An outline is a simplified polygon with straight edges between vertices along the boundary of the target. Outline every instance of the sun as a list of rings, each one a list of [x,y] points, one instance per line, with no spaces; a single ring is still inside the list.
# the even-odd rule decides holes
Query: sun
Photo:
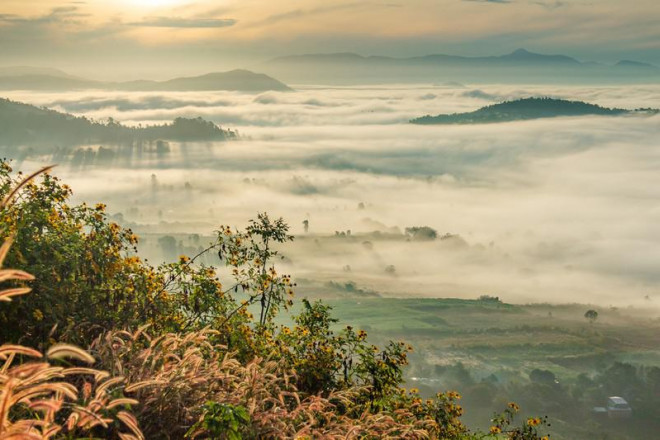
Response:
[[[163,7],[172,6],[184,3],[185,0],[128,0],[134,5],[144,7]]]

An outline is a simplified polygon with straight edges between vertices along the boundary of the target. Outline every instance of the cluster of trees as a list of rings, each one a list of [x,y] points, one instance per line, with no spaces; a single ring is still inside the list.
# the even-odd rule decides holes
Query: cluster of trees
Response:
[[[461,420],[462,410],[457,392],[442,392],[423,400],[417,391],[403,389],[403,372],[411,347],[403,342],[391,341],[380,348],[368,342],[366,332],[348,326],[336,332],[330,306],[304,300],[292,326],[277,325],[275,318],[294,304],[292,277],[278,272],[275,261],[280,257],[274,247],[291,240],[286,222],[261,214],[242,231],[220,226],[215,240],[195,256],[180,256],[178,261],[154,267],[138,258],[134,232],[108,220],[105,205],[70,205],[71,189],[47,173],[36,183],[14,174],[6,161],[0,161],[0,195],[5,201],[0,210],[0,234],[5,244],[0,252],[5,269],[2,278],[10,287],[0,294],[0,355],[0,395],[7,404],[0,405],[0,438],[149,438],[429,438],[448,439],[505,438],[528,440],[540,439],[541,419],[529,419],[516,426],[512,420],[518,406],[510,405],[501,416],[494,418],[490,433],[470,433]],[[198,262],[202,255],[217,254],[218,262],[228,268],[229,278],[221,279],[216,268]],[[43,351],[46,359],[30,362]],[[61,357],[69,358],[68,367],[61,366]]]
[[[481,378],[465,364],[436,365],[431,375],[446,386],[460,388],[463,394],[463,402],[468,411],[479,413],[487,412],[513,398],[529,412],[548,415],[553,421],[554,431],[564,438],[578,439],[601,438],[607,432],[608,438],[623,439],[651,438],[660,428],[660,368],[655,366],[645,366],[622,362],[606,363],[588,373],[581,373],[576,376],[563,378],[548,369],[535,368],[527,373],[511,370]],[[633,419],[625,422],[600,418],[592,409],[604,406],[610,396],[622,396],[633,408]],[[423,394],[431,393],[432,389],[428,385],[420,387]]]
[[[621,115],[631,111],[615,108],[607,108],[579,101],[573,101],[543,97],[533,97],[509,101],[484,107],[472,112],[439,115],[435,116],[428,115],[409,121],[415,124],[466,124],[489,123],[563,116],[602,115],[606,116]]]
[[[96,143],[123,144],[146,141],[156,141],[161,139],[179,141],[221,141],[237,138],[237,132],[220,128],[212,122],[199,118],[176,118],[173,122],[160,125],[129,127],[110,118],[104,122],[93,121],[85,117],[80,117],[5,99],[0,99],[0,145],[51,145],[69,146],[84,145]]]

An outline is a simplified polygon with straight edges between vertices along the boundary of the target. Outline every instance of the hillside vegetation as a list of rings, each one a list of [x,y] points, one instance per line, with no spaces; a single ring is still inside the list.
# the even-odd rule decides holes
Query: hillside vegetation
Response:
[[[19,145],[32,145],[67,146],[84,145],[92,143],[107,143],[116,144],[132,142],[164,140],[183,141],[213,141],[233,139],[237,135],[230,130],[223,129],[211,122],[199,118],[193,119],[177,118],[171,123],[149,126],[129,127],[110,119],[106,122],[93,121],[85,117],[80,117],[5,99],[0,99],[0,145],[14,146]]]
[[[463,113],[445,114],[434,116],[428,115],[409,121],[414,124],[471,124],[492,123],[557,117],[598,115],[599,116],[613,116],[633,113],[634,111],[616,108],[607,108],[583,102],[549,98],[539,98],[534,97],[505,102],[484,107],[472,112]],[[646,109],[645,112],[657,113],[657,110]]]
[[[70,188],[46,173],[38,183],[13,174],[7,162],[0,162],[1,232],[4,244],[0,250],[1,279],[8,284],[0,294],[0,403],[0,440],[93,438],[150,439],[211,438],[215,439],[338,438],[347,439],[540,439],[547,420],[536,417],[514,420],[519,407],[508,402],[503,413],[494,417],[486,433],[470,433],[461,420],[460,394],[444,390],[424,399],[416,389],[403,389],[403,371],[412,348],[402,341],[389,341],[378,347],[368,340],[366,332],[349,325],[337,330],[329,305],[303,300],[290,325],[278,324],[276,318],[295,305],[294,284],[289,275],[279,273],[275,262],[279,256],[272,246],[292,240],[285,222],[260,213],[243,231],[221,225],[213,242],[198,255],[153,267],[134,254],[137,238],[133,232],[109,221],[104,206],[69,205]],[[206,253],[216,254],[228,270],[225,278],[215,267],[196,263]]]

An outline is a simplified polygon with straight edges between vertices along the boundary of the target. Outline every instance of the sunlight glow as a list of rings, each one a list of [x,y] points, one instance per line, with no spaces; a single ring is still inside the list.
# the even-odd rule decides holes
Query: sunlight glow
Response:
[[[171,6],[183,3],[185,0],[128,0],[133,4],[137,6],[150,7],[164,7]]]

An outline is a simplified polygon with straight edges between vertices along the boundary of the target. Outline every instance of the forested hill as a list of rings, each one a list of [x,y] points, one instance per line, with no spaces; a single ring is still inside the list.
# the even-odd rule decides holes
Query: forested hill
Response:
[[[84,117],[80,117],[5,99],[0,99],[0,145],[12,146],[32,145],[72,146],[93,143],[108,143],[113,144],[140,141],[169,140],[176,141],[198,141],[227,140],[237,137],[233,131],[222,129],[212,122],[197,118],[193,119],[177,118],[171,123],[142,127],[128,127],[110,119],[106,122],[97,122]]]
[[[215,72],[199,76],[174,78],[166,81],[142,80],[119,82],[105,82],[69,75],[59,70],[28,67],[0,68],[0,90],[83,90],[88,89],[111,90],[148,91],[236,91],[250,93],[258,93],[266,91],[292,91],[287,85],[270,76],[241,69],[224,72]]]
[[[490,123],[567,116],[606,115],[621,115],[643,110],[634,111],[616,108],[607,108],[583,102],[549,98],[526,98],[487,106],[472,112],[463,113],[445,114],[434,116],[427,115],[410,121],[415,124],[467,124]],[[646,109],[647,112],[657,113],[659,110]]]

